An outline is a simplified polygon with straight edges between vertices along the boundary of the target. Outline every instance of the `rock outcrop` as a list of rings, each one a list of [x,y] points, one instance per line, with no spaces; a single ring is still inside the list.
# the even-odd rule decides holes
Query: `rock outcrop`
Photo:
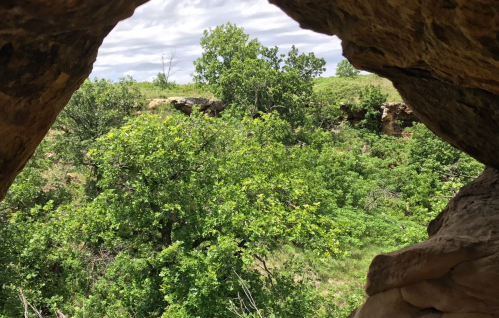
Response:
[[[98,49],[105,37],[119,21],[131,16],[135,8],[148,0],[26,0],[20,1],[8,0],[0,3],[0,200],[4,198],[7,189],[24,166],[48,131],[58,114],[67,103],[73,93],[89,75],[96,58]]]
[[[419,122],[419,119],[405,103],[392,102],[383,104],[381,108],[382,113],[381,120],[381,133],[389,136],[400,137],[408,137],[409,133],[404,129],[412,126],[414,122]]]
[[[226,104],[225,104],[220,100],[203,98],[193,97],[171,97],[167,99],[155,99],[151,100],[148,106],[150,110],[155,110],[159,105],[164,104],[172,104],[174,108],[182,112],[187,115],[191,115],[194,107],[199,107],[199,111],[207,113],[211,116],[215,117],[226,108]]]
[[[480,177],[463,188],[436,219],[428,227],[429,240],[392,253],[377,256],[370,267],[366,289],[370,296],[367,301],[352,317],[357,318],[441,317],[445,318],[456,317],[499,317],[499,232],[497,228],[499,223],[499,172],[489,167]]]
[[[363,109],[359,108],[352,108],[350,104],[341,103],[340,105],[340,109],[345,115],[342,120],[349,121],[353,127],[354,126],[355,126],[365,119],[366,113],[367,111]]]
[[[405,101],[421,121],[442,138],[490,167],[499,168],[499,81],[497,77],[499,70],[499,2],[492,0],[403,0],[399,1],[345,0],[270,0],[299,22],[302,27],[326,34],[340,36],[344,54],[355,67],[375,73],[391,80]],[[489,167],[484,175],[464,188],[449,204],[445,211],[428,227],[430,238],[425,242],[396,252],[376,257],[369,270],[367,292],[370,296],[365,304],[350,316],[357,318],[402,318],[406,317],[479,318],[499,318],[499,218],[499,174]]]
[[[339,36],[342,40],[344,54],[355,67],[378,74],[391,80],[405,101],[419,118],[435,133],[456,147],[466,152],[487,165],[499,168],[499,110],[499,81],[497,77],[499,70],[499,2],[492,0],[402,0],[398,1],[348,0],[270,0],[299,22],[302,27],[326,34]]]
[[[414,113],[405,103],[399,102],[391,102],[389,103],[384,103],[380,108],[380,116],[372,120],[380,121],[380,129],[381,133],[389,136],[400,137],[408,137],[409,133],[404,129],[412,126],[414,122],[421,122]],[[353,108],[348,104],[341,104],[340,109],[346,114],[344,119],[350,122],[354,126],[358,124],[366,118],[367,110],[358,108]]]

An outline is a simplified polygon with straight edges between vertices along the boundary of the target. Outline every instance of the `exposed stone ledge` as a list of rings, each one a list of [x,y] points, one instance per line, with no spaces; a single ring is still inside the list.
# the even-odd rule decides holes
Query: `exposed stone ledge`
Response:
[[[379,255],[373,261],[369,271],[366,289],[370,299],[351,317],[358,318],[380,318],[421,317],[480,317],[499,317],[499,241],[499,233],[497,229],[499,222],[499,172],[489,167],[480,177],[463,188],[436,219],[428,226],[429,240],[392,253]]]
[[[159,105],[164,104],[172,104],[174,108],[182,112],[187,115],[191,115],[194,107],[199,107],[199,111],[208,113],[212,116],[216,116],[226,108],[226,104],[225,104],[220,100],[203,98],[193,97],[171,97],[167,99],[155,99],[151,100],[148,106],[150,110],[155,110]]]

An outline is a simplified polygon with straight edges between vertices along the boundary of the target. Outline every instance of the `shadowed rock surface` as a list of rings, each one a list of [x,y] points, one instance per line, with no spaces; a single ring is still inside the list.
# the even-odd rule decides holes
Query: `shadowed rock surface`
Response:
[[[431,314],[436,317],[499,317],[499,233],[497,229],[499,222],[499,172],[490,167],[480,177],[463,188],[436,219],[428,227],[429,240],[392,253],[377,256],[370,267],[366,289],[370,297],[363,307],[359,308],[353,317],[387,318],[394,317],[424,317],[432,310]]]
[[[326,34],[337,35],[342,39],[344,54],[355,67],[378,74],[391,80],[405,101],[425,124],[439,136],[487,165],[499,168],[499,132],[497,128],[499,119],[499,81],[497,77],[499,70],[499,2],[492,0],[409,0],[395,1],[349,0],[270,0],[299,22],[302,27]]]
[[[406,104],[402,103],[393,102],[383,104],[381,108],[382,113],[381,122],[382,120],[381,128],[381,132],[386,135],[390,136],[399,137],[408,137],[411,135],[404,129],[412,126],[414,122],[420,122],[420,121],[410,108]]]
[[[216,116],[228,106],[220,100],[195,97],[171,97],[166,99],[154,99],[150,101],[148,108],[151,110],[155,110],[159,105],[164,104],[172,104],[174,108],[182,112],[187,115],[191,115],[194,107],[199,107],[199,111],[207,113],[211,116]]]
[[[421,122],[414,113],[405,103],[395,102],[385,103],[380,107],[380,116],[375,120],[379,120],[381,124],[381,133],[388,136],[401,137],[409,137],[411,134],[404,129],[412,126],[414,122]],[[347,104],[340,104],[340,109],[346,114],[344,119],[350,122],[354,126],[358,124],[365,119],[368,110],[360,108],[356,109]]]
[[[337,35],[342,39],[344,54],[355,67],[375,73],[391,80],[405,101],[419,118],[435,133],[453,145],[491,167],[499,168],[499,81],[497,77],[499,69],[499,2],[492,0],[406,0],[399,1],[345,0],[269,0],[279,6],[305,28],[326,34]],[[406,317],[481,318],[499,317],[499,195],[499,174],[490,167],[480,178],[463,188],[436,220],[431,223],[428,230],[430,237],[427,241],[396,252],[377,256],[370,267],[366,291],[370,296],[364,305],[350,316],[357,318],[402,318]]]
[[[68,102],[73,93],[89,75],[96,58],[98,49],[103,40],[118,22],[132,15],[136,7],[148,0],[23,0],[0,1],[0,193],[0,201],[4,197],[13,180],[22,169],[50,128],[58,114]]]

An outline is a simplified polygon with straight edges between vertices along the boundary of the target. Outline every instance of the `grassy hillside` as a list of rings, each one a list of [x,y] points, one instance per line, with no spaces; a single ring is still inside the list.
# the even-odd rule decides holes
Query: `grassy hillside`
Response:
[[[213,98],[213,94],[203,87],[195,84],[175,85],[175,87],[171,89],[162,90],[160,89],[152,83],[148,82],[142,82],[137,84],[141,91],[147,99],[161,98],[178,97],[196,97]]]
[[[403,101],[399,94],[390,81],[373,74],[370,75],[360,75],[355,78],[323,77],[316,79],[315,90],[320,91],[331,89],[347,96],[356,96],[361,89],[370,84],[376,86],[380,86],[383,93],[388,94],[387,102],[394,102]],[[206,88],[193,84],[178,85],[171,89],[163,90],[159,89],[150,82],[143,82],[139,84],[140,89],[147,99],[160,98],[167,98],[175,96],[186,97],[198,97],[213,98],[213,94]]]
[[[339,92],[348,96],[354,96],[363,88],[368,85],[380,86],[383,93],[388,94],[387,102],[396,102],[403,101],[399,94],[390,81],[373,74],[369,75],[360,75],[356,78],[326,77],[328,78],[323,77],[316,79],[315,89],[318,91],[329,89]]]

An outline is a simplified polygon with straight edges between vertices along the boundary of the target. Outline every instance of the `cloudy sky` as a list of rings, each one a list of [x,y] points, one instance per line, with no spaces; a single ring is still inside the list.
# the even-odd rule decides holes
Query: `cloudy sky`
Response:
[[[190,83],[193,70],[193,61],[201,55],[200,39],[204,30],[230,21],[245,29],[252,38],[257,37],[265,46],[277,46],[285,52],[294,44],[303,52],[315,52],[317,56],[325,58],[327,62],[327,71],[324,76],[334,76],[336,65],[341,59],[341,44],[339,38],[317,34],[311,31],[300,29],[296,22],[266,0],[153,0],[138,8],[132,17],[120,23],[105,40],[101,48],[91,77],[102,77],[115,80],[126,75],[131,75],[138,81],[151,80],[159,71],[159,53],[176,49],[179,55],[179,66],[186,69],[175,75],[174,79],[178,84]]]

